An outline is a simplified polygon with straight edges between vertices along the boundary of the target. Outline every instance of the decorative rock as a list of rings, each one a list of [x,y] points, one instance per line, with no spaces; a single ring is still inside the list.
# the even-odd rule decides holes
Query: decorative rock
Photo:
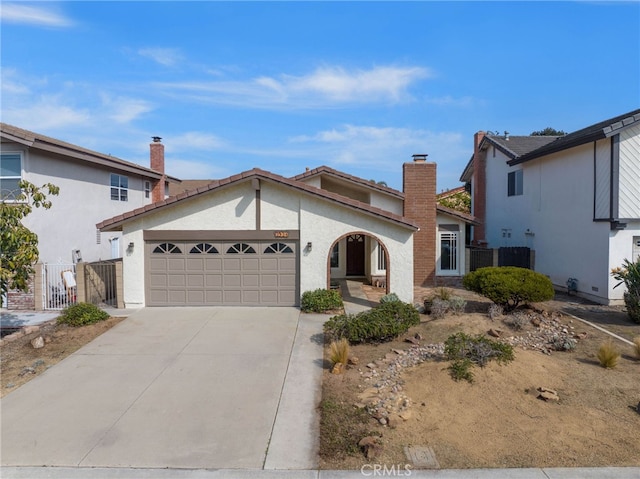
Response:
[[[359,358],[354,356],[348,358],[348,364],[353,365],[357,365],[359,362]]]
[[[31,340],[31,344],[34,349],[38,349],[43,348],[45,344],[44,339],[42,336],[39,336]]]
[[[361,440],[358,444],[362,449],[367,459],[373,458],[380,454],[382,450],[382,446],[378,443],[378,438],[373,436],[367,436]]]
[[[36,372],[34,368],[30,367],[24,367],[21,372],[18,374],[20,377],[25,375],[28,374],[35,374]]]
[[[399,415],[394,414],[390,414],[388,418],[387,419],[387,426],[393,429],[397,427],[403,420],[402,419]]]
[[[408,337],[403,341],[416,345],[419,345],[419,341],[416,338]]]
[[[556,391],[543,387],[536,388],[540,393],[537,397],[546,401],[559,401],[559,397]]]
[[[385,425],[387,425],[387,418],[383,417],[378,420],[380,424],[384,426]]]
[[[366,366],[367,368],[374,369],[376,368],[376,364],[372,363],[368,363]]]
[[[34,325],[30,326],[27,326],[23,328],[24,334],[26,335],[39,331],[39,326],[35,326]]]
[[[503,331],[499,330],[490,329],[487,334],[494,337],[499,338],[501,337]]]
[[[415,333],[414,338],[418,340],[422,340],[423,339],[421,335],[419,333]]]
[[[403,420],[405,421],[409,420],[412,416],[412,412],[410,410],[406,410],[401,412],[400,412],[398,416]]]

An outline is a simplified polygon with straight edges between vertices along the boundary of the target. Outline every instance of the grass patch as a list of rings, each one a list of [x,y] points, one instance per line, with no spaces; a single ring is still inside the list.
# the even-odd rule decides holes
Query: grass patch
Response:
[[[598,351],[597,356],[601,366],[608,369],[611,369],[616,367],[619,361],[621,354],[617,347],[613,343],[610,339],[603,343],[600,347]]]
[[[331,342],[329,346],[329,357],[332,364],[333,365],[340,363],[346,366],[348,361],[349,353],[349,342],[345,338],[339,339],[341,340]]]
[[[640,359],[640,336],[635,336],[632,341],[634,345],[633,348],[635,357],[638,359]]]
[[[325,396],[320,404],[320,456],[328,460],[342,459],[348,456],[360,455],[358,443],[363,437],[374,434],[369,428],[371,418],[364,408],[359,408],[333,397]]]

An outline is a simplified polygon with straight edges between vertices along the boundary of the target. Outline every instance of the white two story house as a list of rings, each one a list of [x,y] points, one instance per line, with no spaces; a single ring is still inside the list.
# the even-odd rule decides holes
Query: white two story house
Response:
[[[25,180],[39,186],[49,182],[60,188],[59,195],[50,197],[53,204],[52,209],[35,208],[23,223],[38,235],[39,261],[45,263],[73,263],[81,261],[89,262],[122,257],[124,249],[119,232],[105,234],[96,229],[95,224],[106,216],[114,216],[164,199],[168,181],[180,181],[164,175],[164,147],[158,138],[150,144],[151,168],[145,167],[7,124],[0,122],[0,198],[4,201],[13,201],[20,180]],[[34,300],[25,300],[25,295],[9,295],[9,308],[28,307]],[[12,299],[19,304],[12,304]]]
[[[472,213],[482,224],[473,228],[472,239],[474,244],[495,248],[506,246],[523,246],[535,250],[535,269],[549,276],[556,287],[565,288],[571,277],[579,295],[603,304],[617,304],[622,302],[624,287],[614,288],[617,282],[611,277],[610,269],[620,266],[624,259],[635,260],[640,254],[640,110],[634,110],[560,137],[495,135],[478,132],[475,136],[473,156],[461,176],[461,181],[472,184]]]

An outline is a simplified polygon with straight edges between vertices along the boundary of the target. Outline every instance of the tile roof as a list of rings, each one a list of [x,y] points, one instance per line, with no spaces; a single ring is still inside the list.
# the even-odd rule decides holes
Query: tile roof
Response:
[[[600,122],[558,138],[554,141],[532,151],[524,153],[520,156],[508,162],[512,166],[550,154],[602,139],[613,135],[621,129],[640,121],[640,109],[638,109]]]
[[[162,177],[161,173],[151,169],[110,155],[104,154],[34,132],[4,123],[0,123],[0,135],[9,140],[24,144],[32,148],[44,150],[56,153],[97,164],[140,175],[155,179],[159,179]],[[166,176],[169,181],[178,182],[181,181],[174,177]]]
[[[180,183],[169,183],[169,196],[175,196],[181,193],[191,190],[197,189],[207,185],[216,180],[210,179],[197,179],[187,180],[183,179]]]
[[[483,143],[487,142],[493,145],[501,151],[507,156],[514,159],[538,149],[563,137],[553,136],[509,136],[508,139],[503,136],[486,135],[481,143],[481,148]]]
[[[473,225],[478,225],[482,223],[474,216],[470,214],[462,212],[437,204],[436,207],[437,212],[449,215],[449,216],[453,216],[466,222]]]
[[[150,204],[145,206],[100,222],[96,226],[99,230],[109,231],[119,229],[125,222],[181,201],[225,187],[254,179],[259,179],[282,185],[316,197],[334,202],[369,215],[379,217],[409,229],[418,230],[419,226],[411,221],[404,217],[341,195],[314,187],[293,179],[286,178],[276,174],[256,168],[227,178],[213,181],[206,185],[190,191],[186,191],[161,201]]]
[[[404,198],[404,193],[398,190],[369,181],[334,169],[323,165],[292,177],[293,180],[300,181],[324,174],[345,180],[349,182],[364,186],[371,189],[377,190],[396,197],[402,199]]]

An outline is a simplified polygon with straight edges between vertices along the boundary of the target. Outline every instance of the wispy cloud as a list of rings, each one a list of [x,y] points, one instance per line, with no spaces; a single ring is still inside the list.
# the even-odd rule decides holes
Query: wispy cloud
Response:
[[[398,173],[400,164],[411,161],[411,154],[420,153],[429,154],[429,160],[436,161],[439,166],[459,160],[461,153],[467,150],[466,139],[462,134],[455,132],[440,132],[418,129],[353,125],[345,125],[339,128],[323,131],[311,136],[298,136],[289,140],[293,144],[304,144],[307,150],[323,164],[328,164],[338,168],[345,167],[359,169],[365,177],[368,169]],[[387,178],[375,178],[379,180]]]
[[[45,6],[42,4],[32,5],[20,3],[5,3],[4,1],[0,7],[0,20],[5,22],[54,27],[68,27],[73,25],[74,23],[71,19],[59,13],[50,5]]]
[[[142,56],[150,59],[164,66],[171,67],[176,65],[182,58],[182,56],[178,49],[172,48],[143,48],[138,50],[138,54]]]
[[[140,117],[140,116],[153,110],[153,106],[147,101],[140,99],[117,96],[114,97],[105,93],[101,95],[103,105],[106,109],[105,113],[107,117],[119,123],[129,123]]]
[[[308,74],[299,76],[284,74],[277,77],[263,76],[241,81],[218,81],[161,83],[157,85],[169,92],[175,92],[192,100],[210,103],[263,108],[306,108],[333,107],[342,105],[376,103],[394,103],[411,100],[410,87],[419,81],[431,76],[430,70],[422,67],[407,67],[387,66],[377,67],[367,70],[348,70],[342,67],[328,66],[319,68]]]
[[[91,113],[86,109],[78,109],[68,105],[66,101],[59,95],[44,95],[34,102],[25,107],[11,106],[3,107],[3,121],[22,127],[38,131],[66,127],[83,125],[91,119]]]
[[[162,141],[164,141],[167,152],[190,151],[198,150],[207,151],[216,150],[225,147],[226,143],[222,139],[215,135],[208,133],[195,131],[191,131],[175,136],[168,136]]]

